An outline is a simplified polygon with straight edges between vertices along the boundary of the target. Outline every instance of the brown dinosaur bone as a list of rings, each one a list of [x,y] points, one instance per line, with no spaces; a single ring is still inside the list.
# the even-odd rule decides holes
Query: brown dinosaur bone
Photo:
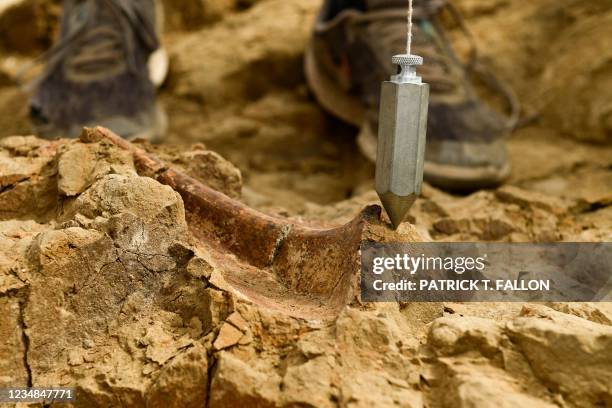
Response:
[[[141,175],[151,177],[177,191],[183,197],[187,221],[192,235],[196,238],[198,247],[208,254],[211,262],[223,275],[224,280],[238,293],[251,301],[304,318],[323,318],[333,316],[356,296],[359,279],[360,251],[364,229],[367,224],[380,224],[381,207],[375,206],[367,207],[353,220],[346,225],[331,229],[316,228],[259,212],[227,196],[180,172],[105,128],[85,129],[81,138],[91,140],[105,139],[132,153],[137,170]]]

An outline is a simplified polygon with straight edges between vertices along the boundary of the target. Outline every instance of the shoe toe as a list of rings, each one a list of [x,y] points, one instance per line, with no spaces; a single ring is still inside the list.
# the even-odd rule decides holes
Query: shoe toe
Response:
[[[502,116],[485,105],[473,100],[469,100],[459,104],[439,103],[432,101],[430,108],[428,127],[427,160],[443,164],[462,166],[503,166],[506,161],[506,154],[504,140],[509,130]]]

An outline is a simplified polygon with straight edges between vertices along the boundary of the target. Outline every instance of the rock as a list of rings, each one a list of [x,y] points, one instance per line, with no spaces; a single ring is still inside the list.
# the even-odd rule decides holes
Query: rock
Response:
[[[220,352],[211,385],[210,405],[214,406],[232,408],[247,407],[261,408],[276,407],[278,403],[280,380],[278,376],[272,372],[261,372],[254,369],[246,363],[226,352]]]
[[[552,389],[564,396],[566,400],[574,406],[604,406],[612,404],[612,342],[612,327],[598,324],[573,316],[557,312],[543,306],[530,306],[524,308],[522,316],[507,324],[507,332],[511,339],[521,350],[529,362],[535,375]]]
[[[577,230],[576,232],[567,234],[567,240],[571,242],[608,242],[612,241],[612,205],[592,212],[588,212],[577,217],[576,224]]]
[[[342,406],[354,408],[381,407],[389,407],[424,408],[423,394],[407,386],[395,386],[377,372],[352,372],[342,379],[341,398],[341,402]]]
[[[125,175],[112,174],[103,177],[75,201],[70,211],[65,213],[63,217],[68,218],[78,213],[92,219],[99,217],[109,218],[126,213],[133,214],[147,223],[154,222],[167,229],[184,230],[186,227],[182,202],[180,195],[167,186],[162,185],[153,179],[141,177],[135,174]]]
[[[214,23],[221,19],[230,11],[234,10],[239,4],[242,5],[243,1],[237,0],[164,0],[163,3],[165,15],[165,24],[167,29],[172,30],[178,30],[182,29],[193,30],[208,24]]]
[[[0,380],[8,384],[27,383],[29,366],[33,385],[57,384],[77,387],[81,406],[219,406],[226,407],[333,406],[359,407],[490,406],[609,406],[609,309],[603,304],[549,304],[563,314],[541,306],[532,306],[517,317],[519,304],[433,304],[407,303],[364,304],[348,299],[332,312],[319,313],[319,302],[285,293],[282,285],[267,287],[268,292],[247,293],[261,281],[249,268],[241,278],[249,284],[238,294],[231,265],[241,260],[213,253],[215,242],[192,238],[186,225],[182,198],[152,179],[137,176],[128,157],[114,156],[114,150],[97,140],[46,142],[31,138],[12,138],[0,141],[0,156],[16,169],[9,174],[30,182],[43,170],[56,188],[46,199],[53,203],[44,220],[23,211],[24,221],[0,221],[0,333],[6,341],[0,345]],[[426,205],[416,205],[415,220],[428,229],[443,218],[456,224],[446,237],[450,239],[492,237],[510,241],[515,233],[528,241],[557,229],[561,219],[547,199],[519,189],[503,188],[504,192],[488,192],[457,198],[428,189]],[[370,192],[333,206],[320,205],[300,217],[325,226],[343,222],[377,196]],[[423,242],[423,236],[408,222],[396,233],[382,223],[371,223],[363,231],[364,240],[379,242]],[[263,101],[247,113],[253,121],[266,121],[280,117],[273,103]],[[291,317],[293,308],[301,308],[304,301],[314,310],[309,319]],[[69,159],[93,153],[96,166],[77,166]],[[274,279],[287,277],[269,269],[260,277]],[[607,213],[603,212],[597,218],[581,219],[583,225],[598,223]],[[168,161],[180,160],[181,149],[168,153]],[[265,158],[256,158],[257,165],[267,169]],[[292,114],[296,122],[303,111],[297,108]],[[503,227],[507,222],[515,228],[510,234]],[[330,277],[338,278],[337,269],[331,268]],[[46,163],[38,170],[34,158]],[[290,301],[278,309],[278,299]],[[211,160],[213,175],[218,162]],[[283,130],[294,137],[293,128]]]
[[[100,217],[107,220],[95,228],[109,234],[124,251],[125,262],[137,262],[148,269],[158,271],[167,270],[173,267],[175,261],[169,255],[169,251],[174,245],[175,241],[187,238],[187,228],[184,209],[181,197],[169,187],[161,185],[153,179],[141,177],[134,174],[128,175],[111,174],[103,177],[71,203],[64,208],[63,220],[74,218],[78,214],[93,219]]]
[[[299,0],[269,0],[259,2],[246,12],[229,17],[220,24],[194,33],[185,37],[173,45],[170,51],[173,58],[177,94],[196,98],[212,106],[226,106],[228,102],[245,97],[255,99],[275,88],[282,87],[294,87],[302,82],[302,54],[309,36],[313,20],[319,5],[314,2],[307,2]],[[205,56],[205,59],[193,56]]]
[[[305,336],[299,340],[297,344],[297,348],[302,356],[307,359],[312,359],[326,354],[327,350],[328,351],[324,344],[319,343],[324,340],[317,337],[313,338],[309,338],[308,336]]]
[[[25,53],[36,51],[39,52],[44,48],[49,46],[50,34],[54,31],[57,22],[58,6],[56,3],[48,1],[22,0],[2,0],[0,3],[0,48],[14,52]]]
[[[29,277],[32,285],[28,295],[28,301],[24,308],[24,316],[28,329],[30,366],[34,375],[48,373],[57,363],[58,357],[67,352],[72,347],[79,347],[85,336],[93,337],[105,330],[104,317],[99,314],[100,308],[108,313],[118,313],[120,305],[118,301],[126,294],[126,288],[119,289],[116,285],[126,281],[119,268],[107,268],[103,271],[108,277],[113,276],[112,281],[89,287],[85,284],[107,265],[112,265],[115,256],[111,239],[98,232],[75,228],[65,230],[51,231],[40,234],[33,242],[29,251],[30,262],[37,266],[35,275]],[[66,304],[64,292],[74,291],[77,287],[78,296],[70,296],[70,301]]]
[[[560,239],[558,232],[561,214],[569,207],[561,200],[548,199],[541,195],[513,187],[504,187],[496,193],[481,191],[460,199],[450,199],[446,196],[435,196],[430,199],[439,210],[435,212],[447,215],[436,218],[431,222],[432,235],[436,240],[467,241],[471,240],[496,241],[519,241],[554,242]]]
[[[488,192],[479,192],[458,201],[449,201],[446,196],[432,197],[434,204],[441,212],[449,215],[438,220],[433,223],[433,231],[435,238],[441,234],[448,235],[457,235],[462,238],[472,235],[478,239],[489,241],[494,241],[503,239],[517,229],[517,224],[505,208],[499,205]]]
[[[336,406],[335,402],[338,398],[337,391],[332,387],[334,374],[334,367],[335,363],[332,356],[323,356],[307,361],[302,364],[289,366],[282,381],[282,398],[287,405],[301,406],[330,407]]]
[[[42,158],[35,159],[24,157],[13,158],[6,154],[0,156],[0,188],[6,189],[17,183],[21,182],[41,173],[43,167],[50,161]]]
[[[214,343],[215,350],[222,350],[228,348],[237,344],[243,336],[243,333],[230,324],[225,323],[221,328],[218,336]]]
[[[0,221],[0,296],[9,295],[12,293],[20,293],[20,290],[27,287],[27,277],[25,263],[26,263],[28,249],[33,238],[39,233],[51,229],[47,226],[31,221]]]
[[[187,174],[195,178],[214,189],[220,191],[233,198],[239,198],[241,194],[242,184],[242,176],[240,170],[228,161],[215,152],[204,150],[183,153],[178,161],[185,170]]]
[[[28,372],[33,385],[54,384],[76,386],[83,406],[168,406],[169,389],[187,393],[174,401],[181,406],[191,403],[201,406],[205,398],[207,379],[206,347],[195,345],[193,337],[204,336],[213,329],[213,321],[222,321],[229,313],[228,298],[222,293],[206,289],[207,283],[194,270],[187,272],[187,264],[194,259],[193,252],[176,248],[190,248],[182,199],[171,189],[153,180],[135,175],[130,157],[111,146],[95,141],[84,143],[76,141],[44,142],[34,138],[13,138],[0,141],[0,156],[7,165],[0,173],[6,183],[15,183],[15,187],[4,189],[0,199],[23,186],[25,193],[37,196],[38,203],[53,203],[45,214],[52,222],[39,224],[33,221],[0,221],[0,308],[5,309],[0,320],[0,330],[7,340],[0,349],[0,360],[12,366],[2,370],[1,382],[8,384],[28,384]],[[34,218],[36,210],[26,204],[12,208]],[[44,194],[35,188],[44,179],[49,188]],[[187,381],[179,376],[180,371],[189,377],[194,391],[189,391]],[[77,161],[85,155],[93,160],[93,166]],[[25,344],[29,350],[24,360]],[[58,202],[61,211],[54,211]]]
[[[212,286],[225,292],[231,291],[232,287],[223,276],[222,272],[217,269],[213,269],[213,270],[209,279],[209,282]]]
[[[560,175],[553,175],[546,179],[530,183],[530,188],[536,189],[551,195],[558,195],[575,200],[577,209],[586,208],[608,206],[612,203],[612,172],[609,168],[579,169],[568,174]]]
[[[9,387],[21,386],[23,387],[28,385],[28,372],[25,363],[26,343],[27,339],[21,313],[21,309],[18,299],[4,297],[0,297],[0,335],[3,340],[0,344],[0,378],[0,387]]]
[[[2,270],[2,266],[0,266],[0,271],[2,271],[0,274],[0,295],[5,295],[11,291],[16,291],[26,286],[18,277],[3,272]],[[0,254],[0,265],[6,261],[3,259],[6,256]]]
[[[58,189],[61,194],[70,197],[80,194],[98,178],[111,172],[126,174],[133,173],[133,162],[131,156],[126,152],[115,147],[104,144],[94,143],[82,144],[84,143],[71,143],[63,146],[58,159]]]
[[[178,355],[168,364],[163,367],[154,383],[150,386],[147,396],[147,407],[156,408],[193,408],[205,406],[207,398],[208,374],[207,353],[205,347],[196,342],[192,347]]]
[[[166,331],[158,321],[154,325],[148,328],[144,337],[138,343],[146,347],[145,356],[152,361],[162,366],[173,357],[177,355],[180,349],[187,347],[191,343],[186,339],[181,339],[175,340],[172,334]]]
[[[196,278],[200,278],[209,279],[214,269],[210,264],[203,259],[199,257],[195,256],[189,262],[187,266],[187,270],[190,275]]]
[[[77,366],[81,364],[83,364],[84,360],[83,356],[80,350],[75,349],[68,351],[68,364],[72,366]]]
[[[576,14],[582,11],[583,15],[557,34],[556,43],[548,49],[545,55],[549,57],[547,66],[538,82],[541,86],[540,92],[544,97],[539,101],[544,107],[544,116],[548,122],[553,122],[564,132],[584,140],[606,142],[612,141],[612,105],[603,97],[612,87],[612,83],[608,62],[612,55],[609,47],[602,41],[594,41],[595,38],[603,39],[612,35],[612,13],[611,9],[597,10],[597,2],[592,7],[596,10],[579,10],[575,7],[571,7]],[[547,15],[566,9],[557,3],[552,3],[545,11]],[[590,62],[587,64],[574,64],[576,60]],[[580,82],[571,80],[576,78],[581,78]],[[563,101],[573,101],[569,105]],[[600,92],[592,92],[595,88]]]
[[[47,150],[51,147],[49,142],[34,136],[11,136],[0,139],[0,149],[10,153],[14,157],[28,156],[31,152],[35,152],[33,156],[37,156],[36,152],[43,152]]]
[[[57,203],[56,196],[57,187],[56,180],[56,170],[53,162],[55,150],[53,146],[45,149],[35,138],[13,137],[3,140],[0,146],[0,220],[17,219],[33,219],[41,221],[47,221],[55,209]]]
[[[234,312],[228,317],[226,321],[244,333],[248,331],[249,327],[248,323],[244,320],[244,319],[238,312]]]
[[[105,234],[97,231],[78,228],[68,228],[42,233],[36,238],[29,251],[36,273],[28,278],[32,284],[24,314],[28,329],[30,366],[35,383],[59,383],[59,378],[75,375],[83,381],[71,380],[71,384],[78,384],[83,390],[83,400],[102,404],[110,398],[109,405],[116,405],[114,398],[121,398],[141,406],[149,380],[142,377],[156,374],[160,367],[171,361],[193,342],[181,323],[199,313],[203,320],[206,315],[200,311],[204,284],[197,280],[181,282],[188,277],[175,270],[154,272],[137,260],[130,264],[129,252]],[[69,350],[76,350],[83,344],[89,344],[88,354],[81,359],[89,363],[93,362],[97,380],[90,373],[84,376],[83,371],[92,369],[74,354],[65,358],[73,364],[73,375],[66,371],[67,367],[58,363]],[[112,395],[100,393],[98,386],[108,381],[113,384]],[[191,291],[181,291],[172,285],[162,289],[165,281],[178,283],[178,287],[188,287]],[[156,362],[155,368],[143,369],[143,362],[149,360]],[[115,235],[119,243],[122,239],[121,235]]]
[[[504,186],[496,191],[496,196],[503,202],[516,204],[522,207],[531,207],[540,208],[552,213],[560,215],[568,211],[568,205],[562,201],[559,197],[549,196],[540,193],[521,189],[513,186]]]
[[[433,227],[437,232],[449,235],[457,234],[463,231],[469,230],[470,225],[469,220],[461,219],[444,218],[433,223]]]
[[[94,170],[97,163],[95,159],[95,154],[90,145],[80,144],[71,145],[64,153],[60,155],[58,162],[58,188],[59,192],[67,196],[76,196],[85,190],[94,181]]]
[[[225,320],[230,313],[231,315],[231,309],[229,297],[227,296],[225,292],[211,288],[207,288],[204,292],[201,302],[205,305],[206,315],[202,320],[205,327],[219,327]]]
[[[521,406],[539,408],[552,408],[558,406],[553,403],[533,396],[521,389],[511,377],[501,369],[483,364],[473,364],[463,361],[455,361],[447,363],[447,381],[444,386],[445,392],[441,396],[445,406],[461,408],[512,408]]]
[[[251,333],[249,332],[248,332],[243,335],[238,344],[244,346],[251,344],[253,341],[253,337]]]
[[[572,315],[597,323],[605,325],[612,326],[612,305],[605,303],[600,304],[596,303],[572,303],[550,302],[545,305],[556,311]]]
[[[435,348],[437,353],[444,355],[453,355],[462,353],[469,350],[478,350],[485,355],[493,355],[499,352],[502,341],[502,327],[493,320],[474,317],[446,317],[435,320],[432,324],[429,333],[429,344]]]
[[[343,341],[349,347],[360,349],[367,353],[377,353],[382,354],[391,353],[396,350],[396,343],[400,336],[398,327],[395,322],[382,316],[377,316],[373,313],[367,313],[359,314],[352,310],[346,310],[338,319],[337,323],[339,340]]]

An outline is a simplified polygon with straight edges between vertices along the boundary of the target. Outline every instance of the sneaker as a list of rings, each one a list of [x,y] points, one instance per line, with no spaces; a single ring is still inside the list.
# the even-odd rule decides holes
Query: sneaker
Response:
[[[437,18],[444,7],[450,7],[446,0],[415,0],[414,11],[413,53],[424,57],[425,63],[419,71],[425,82],[430,84],[431,90],[425,170],[425,179],[433,185],[450,190],[470,190],[495,186],[503,182],[510,174],[510,166],[507,159],[504,138],[512,129],[514,120],[506,118],[479,99],[470,82],[467,68],[457,58]],[[407,0],[374,0],[350,1],[351,7],[339,5],[343,0],[327,0],[316,21],[313,36],[305,56],[305,70],[310,87],[323,107],[345,121],[361,128],[358,143],[363,154],[372,161],[376,161],[376,140],[381,82],[389,80],[397,71],[390,61],[393,55],[405,53],[406,39]],[[516,99],[500,81],[490,80],[509,99],[515,117],[518,111]],[[472,69],[483,74],[483,69]],[[453,16],[459,16],[453,8]],[[480,66],[473,62],[472,67]]]
[[[65,0],[58,42],[39,59],[46,61],[42,75],[35,80],[33,95],[30,102],[30,115],[36,132],[43,137],[78,137],[83,127],[103,126],[128,139],[143,138],[158,142],[165,132],[166,124],[165,115],[155,100],[155,87],[150,76],[151,71],[158,82],[168,64],[157,57],[155,65],[162,68],[151,70],[148,65],[150,58],[159,47],[157,23],[159,11],[154,0]]]

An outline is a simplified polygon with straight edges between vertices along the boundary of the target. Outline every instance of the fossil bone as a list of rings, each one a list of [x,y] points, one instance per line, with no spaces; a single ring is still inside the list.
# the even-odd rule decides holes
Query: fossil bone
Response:
[[[317,228],[259,212],[229,197],[178,171],[131,143],[104,128],[99,127],[94,129],[86,129],[81,137],[90,140],[106,140],[132,153],[137,170],[141,175],[151,177],[177,191],[183,197],[188,225],[200,248],[208,254],[214,266],[223,272],[223,278],[240,294],[250,300],[269,307],[283,310],[292,315],[307,318],[322,318],[335,315],[337,311],[355,298],[359,282],[360,248],[366,224],[380,224],[381,209],[377,206],[367,207],[353,220],[345,225],[331,229]]]

